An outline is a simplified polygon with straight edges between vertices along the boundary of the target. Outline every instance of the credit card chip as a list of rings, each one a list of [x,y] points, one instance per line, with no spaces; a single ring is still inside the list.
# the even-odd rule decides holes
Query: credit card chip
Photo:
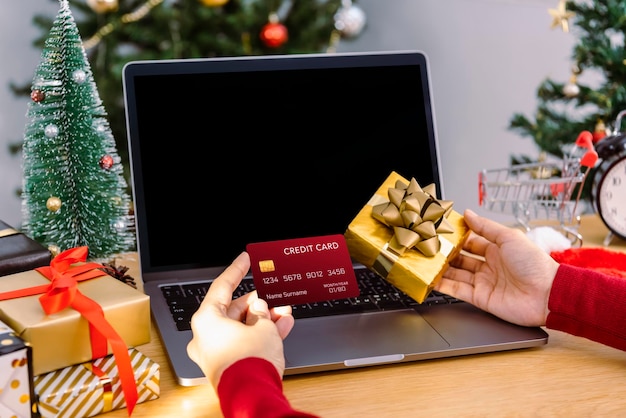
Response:
[[[258,264],[259,264],[259,268],[262,273],[271,272],[275,271],[275,268],[273,260],[260,260]]]

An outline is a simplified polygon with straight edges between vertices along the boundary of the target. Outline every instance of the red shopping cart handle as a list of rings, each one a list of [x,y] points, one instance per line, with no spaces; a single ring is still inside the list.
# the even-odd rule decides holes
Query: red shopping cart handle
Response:
[[[581,166],[584,166],[590,168],[594,166],[598,159],[598,155],[594,148],[593,141],[593,134],[589,131],[582,131],[576,140],[575,144],[579,147],[587,149],[587,151],[581,159]]]
[[[581,160],[581,166],[584,166],[589,168],[593,167],[598,159],[598,155],[596,151],[592,149],[587,151],[584,155]]]
[[[591,132],[589,131],[582,131],[577,138],[575,144],[580,147],[585,148],[589,150],[593,150],[594,149],[593,142],[593,136]]]

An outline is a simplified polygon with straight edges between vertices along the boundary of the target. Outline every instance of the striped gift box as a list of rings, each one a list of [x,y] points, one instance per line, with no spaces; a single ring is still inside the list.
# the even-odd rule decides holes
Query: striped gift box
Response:
[[[93,361],[64,368],[34,377],[34,384],[39,403],[39,412],[43,418],[84,417],[89,417],[117,409],[125,408],[126,404],[121,385],[114,356],[110,355]],[[132,347],[129,352],[138,392],[137,404],[158,398],[160,391],[160,370],[159,365]]]

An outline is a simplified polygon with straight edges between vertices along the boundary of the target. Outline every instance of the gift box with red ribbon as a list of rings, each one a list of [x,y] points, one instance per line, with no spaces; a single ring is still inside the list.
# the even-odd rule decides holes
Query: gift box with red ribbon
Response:
[[[15,335],[14,331],[4,323],[0,321],[0,417],[11,417],[24,418],[37,416],[37,406],[34,391],[32,369],[32,351],[30,346],[21,339]]]
[[[17,335],[33,347],[33,374],[38,375],[113,354],[117,364],[124,394],[131,412],[137,396],[128,349],[150,341],[150,312],[149,297],[136,289],[123,283],[100,270],[104,266],[86,261],[88,251],[86,247],[78,247],[63,252],[54,258],[48,266],[29,271],[5,276],[0,281],[0,319],[13,329]]]
[[[125,408],[127,403],[122,395],[122,391],[118,367],[114,356],[108,356],[93,361],[68,367],[34,377],[34,387],[38,398],[40,415],[45,418],[89,417],[114,410]],[[137,404],[160,397],[160,369],[159,365],[136,349],[129,349],[128,353],[133,371],[138,395]]]
[[[465,223],[462,215],[452,209],[453,201],[438,200],[434,183],[423,187],[414,179],[408,180],[393,171],[349,225],[344,235],[352,258],[365,265],[421,304],[441,278],[449,262],[460,252],[463,243],[469,234],[469,229]]]

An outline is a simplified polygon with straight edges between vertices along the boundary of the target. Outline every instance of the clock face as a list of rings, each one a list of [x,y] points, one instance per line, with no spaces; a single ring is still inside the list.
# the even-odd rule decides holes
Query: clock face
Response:
[[[606,226],[616,235],[623,239],[626,239],[626,154],[616,159],[605,160],[599,168],[595,178],[598,179],[595,194],[595,203],[597,211]]]

